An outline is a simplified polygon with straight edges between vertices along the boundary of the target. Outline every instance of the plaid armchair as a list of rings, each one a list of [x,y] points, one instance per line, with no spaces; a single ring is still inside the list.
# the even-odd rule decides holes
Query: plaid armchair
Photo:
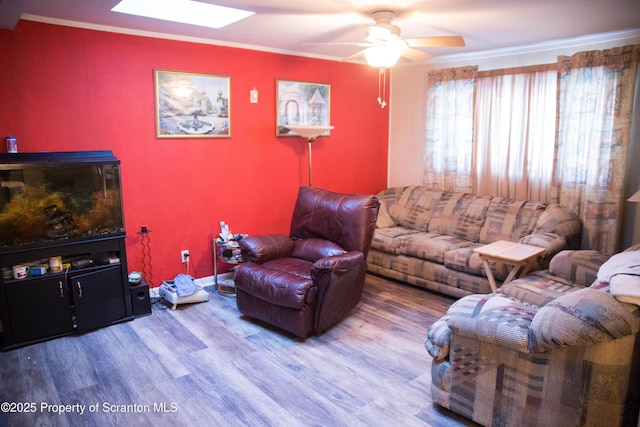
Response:
[[[549,268],[514,281],[492,294],[467,296],[455,302],[444,316],[429,328],[425,345],[432,358],[432,394],[434,402],[485,426],[637,426],[640,407],[640,307],[621,302],[610,293],[609,284],[596,281],[599,266],[609,257],[594,251],[564,251],[553,257]],[[639,245],[628,250],[640,250]]]

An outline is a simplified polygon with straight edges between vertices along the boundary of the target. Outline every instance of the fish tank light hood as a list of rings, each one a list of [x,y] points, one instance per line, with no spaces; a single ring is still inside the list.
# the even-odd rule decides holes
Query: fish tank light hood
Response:
[[[121,236],[125,234],[121,191],[120,162],[111,151],[75,151],[69,152],[8,153],[0,154],[0,249],[28,247],[100,237]]]

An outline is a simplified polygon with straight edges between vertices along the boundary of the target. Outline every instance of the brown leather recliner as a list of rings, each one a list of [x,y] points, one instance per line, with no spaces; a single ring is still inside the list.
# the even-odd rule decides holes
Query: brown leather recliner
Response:
[[[360,302],[366,273],[366,257],[371,244],[379,205],[376,195],[352,195],[335,193],[311,187],[300,187],[291,222],[290,236],[278,235],[249,236],[240,241],[244,261],[237,270],[235,276],[237,305],[239,310],[246,315],[282,329],[302,338],[323,332],[344,318]]]

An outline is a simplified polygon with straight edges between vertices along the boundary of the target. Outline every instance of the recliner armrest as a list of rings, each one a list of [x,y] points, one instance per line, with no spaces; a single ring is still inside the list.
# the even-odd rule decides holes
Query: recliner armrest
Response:
[[[347,270],[356,266],[364,261],[364,255],[359,251],[353,251],[345,253],[322,258],[314,263],[311,272],[312,278],[315,278],[323,270]]]
[[[294,248],[294,241],[288,236],[276,234],[270,234],[271,235],[248,236],[239,241],[239,245],[242,251],[242,257],[244,262],[252,262],[257,264],[261,264],[272,259],[286,257],[290,257]]]
[[[347,252],[334,242],[328,240],[315,238],[310,238],[306,239],[300,239],[294,240],[294,248],[291,257],[304,259],[313,262],[326,257],[343,254]]]
[[[316,331],[323,331],[347,315],[359,303],[362,293],[366,271],[366,262],[364,254],[359,251],[351,251],[344,254],[329,256],[316,261],[311,268],[311,276],[317,291],[317,307],[315,315]]]

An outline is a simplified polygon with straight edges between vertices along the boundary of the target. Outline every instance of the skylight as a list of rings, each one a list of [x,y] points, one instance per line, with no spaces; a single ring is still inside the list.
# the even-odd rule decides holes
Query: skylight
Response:
[[[221,28],[238,21],[246,18],[254,14],[253,12],[221,6],[190,0],[123,0],[110,10],[117,12],[170,21],[213,28]]]

